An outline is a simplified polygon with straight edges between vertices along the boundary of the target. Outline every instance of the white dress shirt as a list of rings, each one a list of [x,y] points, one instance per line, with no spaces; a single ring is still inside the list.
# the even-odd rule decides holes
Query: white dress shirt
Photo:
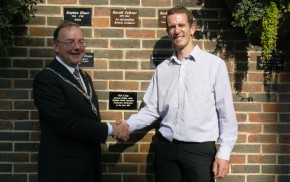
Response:
[[[138,113],[131,116],[127,121],[131,131],[144,128],[152,123],[157,119],[161,117],[161,122],[159,132],[170,141],[174,139],[182,141],[193,142],[198,142],[217,141],[219,145],[217,156],[219,158],[229,160],[231,152],[237,139],[237,124],[232,97],[232,92],[227,69],[225,62],[221,59],[213,55],[201,50],[196,44],[189,57],[182,61],[178,60],[175,54],[161,63],[156,69],[148,88],[143,98],[144,106]]]

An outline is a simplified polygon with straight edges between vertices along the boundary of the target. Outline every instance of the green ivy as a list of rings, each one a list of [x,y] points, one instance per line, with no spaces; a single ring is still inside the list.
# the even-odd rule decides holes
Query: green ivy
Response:
[[[261,54],[264,67],[264,79],[266,86],[271,80],[272,82],[273,72],[269,68],[269,64],[273,55],[277,55],[278,51],[276,48],[277,41],[279,36],[278,34],[280,25],[285,24],[286,19],[290,17],[290,4],[289,0],[239,0],[235,2],[234,10],[232,14],[234,19],[232,23],[233,26],[243,28],[246,35],[250,42],[260,42],[262,49]]]
[[[262,56],[262,60],[264,67],[264,78],[265,84],[269,84],[267,83],[272,80],[272,72],[268,67],[270,61],[274,53],[277,52],[276,47],[277,38],[278,30],[278,23],[279,11],[277,7],[276,3],[271,1],[272,2],[265,3],[265,15],[262,20],[262,28],[263,26],[261,38],[262,50],[261,54]]]
[[[265,4],[265,14],[262,19],[262,33],[261,37],[262,51],[262,58],[265,60],[270,60],[272,56],[272,54],[276,49],[277,36],[278,28],[278,20],[279,12],[277,6],[275,2],[270,2]]]
[[[262,2],[258,0],[241,0],[235,5],[232,16],[233,16],[234,20],[231,24],[235,27],[241,27],[244,29],[245,33],[249,39],[257,38],[259,36],[261,28],[261,22],[263,17],[265,13]]]
[[[7,46],[12,44],[15,35],[13,29],[13,28],[18,26],[27,24],[34,15],[36,11],[37,10],[33,7],[37,4],[37,1],[42,2],[42,0],[1,0],[0,3],[0,56],[4,56],[8,55]]]

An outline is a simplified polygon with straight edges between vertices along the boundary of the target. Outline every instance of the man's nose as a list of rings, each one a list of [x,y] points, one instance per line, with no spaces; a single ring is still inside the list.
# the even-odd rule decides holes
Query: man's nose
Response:
[[[177,24],[175,27],[175,32],[177,35],[180,31],[180,28]]]

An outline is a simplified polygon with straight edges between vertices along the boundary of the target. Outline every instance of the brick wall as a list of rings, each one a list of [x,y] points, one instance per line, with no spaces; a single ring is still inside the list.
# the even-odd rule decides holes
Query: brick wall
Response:
[[[282,40],[279,44],[280,49],[285,52],[285,61],[284,70],[277,76],[270,93],[266,94],[263,82],[263,72],[256,69],[256,58],[260,53],[260,47],[249,45],[245,40],[245,36],[238,30],[230,27],[230,17],[223,0],[116,0],[46,0],[38,5],[36,17],[27,25],[27,36],[18,38],[10,48],[11,56],[0,59],[0,182],[32,182],[37,181],[37,153],[39,145],[39,134],[38,113],[33,103],[32,92],[32,82],[35,74],[51,61],[54,54],[51,48],[52,44],[52,33],[59,21],[63,19],[63,7],[77,7],[92,8],[92,26],[83,27],[89,44],[87,51],[95,54],[94,68],[88,67],[84,69],[93,77],[94,85],[100,100],[101,114],[103,122],[113,122],[117,119],[126,119],[137,110],[109,110],[109,92],[137,92],[139,106],[154,69],[150,69],[150,56],[154,53],[170,52],[171,45],[166,38],[165,28],[158,28],[158,9],[168,9],[176,5],[183,5],[192,10],[197,20],[199,31],[196,35],[198,45],[206,51],[213,52],[226,59],[233,88],[234,103],[239,124],[239,136],[237,144],[232,152],[230,173],[226,178],[217,181],[236,182],[283,182],[290,181],[289,156],[290,151],[289,138],[290,105],[289,42]],[[111,137],[103,147],[103,161],[104,181],[117,182],[154,181],[153,165],[154,155],[152,147],[152,139],[154,135],[154,126],[145,130],[134,133],[128,143],[116,143]],[[110,11],[119,8],[135,9],[139,11],[139,28],[110,27]]]

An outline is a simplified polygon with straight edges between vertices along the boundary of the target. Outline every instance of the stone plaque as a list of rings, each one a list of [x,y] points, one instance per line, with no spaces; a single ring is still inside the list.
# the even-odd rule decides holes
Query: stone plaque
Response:
[[[110,92],[109,95],[109,109],[112,110],[136,110],[137,108],[137,93],[135,92]]]
[[[77,23],[81,26],[91,26],[92,24],[92,9],[90,8],[64,8],[64,20],[71,21]]]
[[[158,27],[161,28],[166,28],[166,20],[167,10],[158,10]]]
[[[283,58],[278,56],[279,57],[272,57],[267,66],[268,70],[282,70],[284,67],[284,63]],[[257,70],[261,70],[265,69],[263,68],[264,66],[262,62],[262,58],[261,56],[257,56]]]
[[[83,58],[80,63],[80,66],[83,67],[94,67],[94,53],[85,53],[84,57]]]
[[[152,56],[151,54],[150,64],[150,68],[154,69],[155,68],[167,58],[173,55],[159,54],[153,54]]]
[[[111,11],[111,27],[138,27],[139,14],[138,10],[113,9]]]

